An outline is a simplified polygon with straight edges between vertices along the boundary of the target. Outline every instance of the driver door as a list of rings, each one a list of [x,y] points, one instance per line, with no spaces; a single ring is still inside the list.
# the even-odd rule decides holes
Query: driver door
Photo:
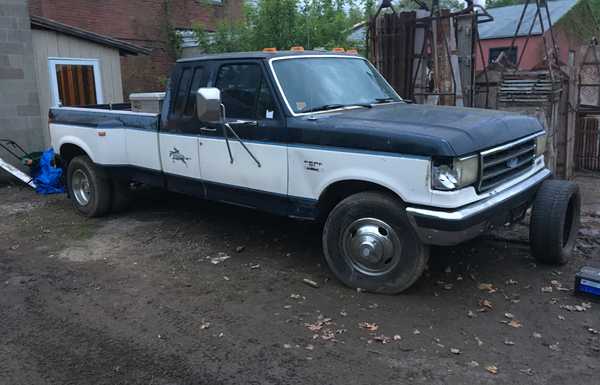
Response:
[[[287,150],[284,120],[275,101],[273,90],[262,63],[258,61],[230,61],[218,63],[212,84],[221,91],[221,99],[225,109],[226,122],[245,121],[230,124],[248,150],[254,155],[254,159],[231,132],[225,132],[225,126],[219,125],[203,128],[199,147],[200,161],[202,165],[201,176],[205,184],[208,198],[259,208],[265,208],[273,212],[274,199],[283,207],[287,201]],[[227,141],[232,155],[228,152]]]

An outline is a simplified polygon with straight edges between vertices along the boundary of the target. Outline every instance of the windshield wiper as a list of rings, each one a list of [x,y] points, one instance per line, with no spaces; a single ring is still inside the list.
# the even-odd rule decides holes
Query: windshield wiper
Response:
[[[329,110],[342,108],[358,106],[359,107],[372,108],[372,104],[366,103],[355,103],[351,104],[327,104],[306,109],[301,111],[303,113],[311,112],[315,112]]]
[[[395,98],[391,97],[386,97],[384,98],[375,98],[376,103],[378,104],[392,102],[398,101]]]

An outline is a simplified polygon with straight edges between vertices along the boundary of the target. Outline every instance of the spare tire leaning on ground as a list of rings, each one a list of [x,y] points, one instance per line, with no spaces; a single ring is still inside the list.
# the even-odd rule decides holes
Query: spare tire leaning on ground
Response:
[[[530,243],[532,255],[539,261],[544,263],[561,265],[567,263],[572,256],[579,227],[581,199],[578,185],[572,182],[561,180],[547,180],[540,187],[535,198],[532,209],[530,225]]]
[[[83,215],[89,217],[97,217],[105,214],[111,209],[111,182],[109,177],[85,155],[81,155],[72,159],[69,163],[67,170],[67,180],[68,190],[73,206]]]

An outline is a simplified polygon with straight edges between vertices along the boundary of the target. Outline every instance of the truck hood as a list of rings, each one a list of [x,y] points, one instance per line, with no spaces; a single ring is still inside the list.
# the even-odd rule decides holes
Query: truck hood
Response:
[[[386,105],[376,106],[370,109],[360,108],[325,114],[316,114],[309,118],[305,116],[301,119],[317,122],[318,133],[303,125],[304,132],[302,141],[310,139],[311,135],[319,135],[317,144],[369,150],[428,156],[459,156],[466,155],[510,142],[543,130],[542,126],[536,118],[500,111],[471,108],[464,108],[395,103]]]

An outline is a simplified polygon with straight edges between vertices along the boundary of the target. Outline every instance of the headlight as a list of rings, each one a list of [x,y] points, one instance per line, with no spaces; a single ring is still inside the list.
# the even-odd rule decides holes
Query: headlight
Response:
[[[544,134],[537,137],[536,138],[535,146],[536,148],[536,153],[535,151],[536,157],[537,157],[544,154],[546,150],[546,143],[547,137],[545,133]]]
[[[432,162],[432,188],[438,190],[455,190],[472,184],[477,181],[479,173],[479,158],[476,154],[465,158],[445,159],[434,159]]]

